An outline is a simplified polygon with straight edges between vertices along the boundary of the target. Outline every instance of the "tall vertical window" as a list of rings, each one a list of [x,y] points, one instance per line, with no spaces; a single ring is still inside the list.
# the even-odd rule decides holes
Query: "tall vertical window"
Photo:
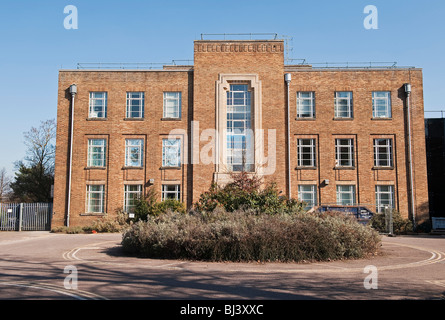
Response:
[[[135,206],[136,204],[136,200],[141,199],[142,195],[142,185],[125,185],[124,196],[124,212],[129,213],[134,213]]]
[[[162,142],[162,166],[165,167],[177,167],[181,166],[181,143],[180,145],[181,140],[179,139],[163,139]]]
[[[393,166],[392,155],[392,139],[374,139],[374,166],[377,167],[391,167]]]
[[[168,200],[169,199],[176,200],[180,200],[181,198],[181,190],[180,185],[162,185],[162,201]]]
[[[299,200],[307,204],[306,209],[310,209],[315,206],[317,205],[317,186],[315,185],[299,185],[298,188],[298,196]]]
[[[337,204],[340,205],[354,205],[356,202],[355,186],[353,185],[337,185]]]
[[[87,214],[88,213],[104,213],[104,204],[105,186],[103,185],[87,185],[86,209]]]
[[[353,93],[351,92],[335,92],[335,118],[353,118]]]
[[[143,139],[126,139],[125,152],[125,166],[130,167],[142,167],[143,165]]]
[[[297,118],[315,118],[315,93],[313,92],[297,92]]]
[[[229,167],[229,170],[238,172],[243,171],[251,172],[254,171],[254,151],[252,123],[251,97],[251,93],[248,89],[248,84],[231,84],[230,89],[227,93],[227,163]]]
[[[373,117],[374,118],[391,118],[392,116],[391,103],[391,93],[389,92],[373,92],[372,95]]]
[[[181,117],[181,92],[164,92],[164,100],[163,117],[166,118],[180,119]]]
[[[385,209],[386,205],[389,209],[393,209],[395,204],[394,199],[394,186],[390,185],[377,185],[375,189],[376,189],[376,209],[378,213],[383,213]]]
[[[315,139],[298,139],[297,145],[298,159],[298,166],[301,167],[314,167],[316,166],[315,155]]]
[[[106,118],[107,116],[107,92],[90,92],[89,107],[89,118]]]
[[[140,119],[144,118],[145,93],[143,92],[127,92],[126,114],[126,118],[131,118]]]
[[[335,142],[336,162],[336,166],[339,167],[353,167],[354,165],[354,140],[352,139],[336,139]]]
[[[88,142],[88,147],[87,166],[90,167],[105,167],[106,165],[106,139],[89,139]]]

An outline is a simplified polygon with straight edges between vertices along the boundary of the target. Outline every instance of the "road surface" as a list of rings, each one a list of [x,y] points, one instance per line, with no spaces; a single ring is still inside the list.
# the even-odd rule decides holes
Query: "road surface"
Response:
[[[439,300],[445,298],[445,236],[414,236],[382,237],[381,253],[368,259],[315,263],[220,263],[147,259],[125,256],[120,248],[121,234],[99,234],[77,235],[55,234],[47,232],[0,232],[0,300],[104,300],[139,299],[164,300],[168,299],[183,300],[219,300],[243,299],[254,300],[313,300],[317,299],[332,300],[398,300],[402,299],[423,300]]]

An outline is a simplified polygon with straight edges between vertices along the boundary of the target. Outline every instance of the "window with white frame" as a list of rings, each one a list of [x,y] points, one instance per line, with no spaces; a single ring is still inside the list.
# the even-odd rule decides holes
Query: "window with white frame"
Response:
[[[306,210],[310,209],[315,206],[317,205],[317,186],[315,185],[299,185],[298,188],[298,199],[306,204]]]
[[[124,196],[124,212],[129,213],[134,213],[134,210],[136,205],[136,201],[142,198],[142,185],[125,185]]]
[[[89,118],[106,118],[107,116],[107,92],[90,92],[89,103]]]
[[[128,167],[142,167],[143,165],[143,139],[126,139],[125,142],[125,166]]]
[[[374,166],[377,167],[391,167],[393,166],[392,155],[392,139],[374,139]]]
[[[177,167],[181,166],[181,140],[179,139],[163,139],[162,142],[162,166],[165,167]]]
[[[181,119],[181,92],[164,92],[164,99],[163,118]]]
[[[144,118],[145,98],[145,93],[143,92],[127,92],[126,114],[126,118],[131,119],[140,119]]]
[[[88,142],[88,147],[87,166],[90,167],[105,167],[106,165],[106,139],[89,139]]]
[[[230,171],[245,171],[250,172],[254,171],[254,149],[252,123],[251,94],[247,84],[231,84],[230,89],[227,93],[227,132],[226,136],[227,142],[227,164]]]
[[[394,194],[394,186],[390,185],[377,185],[375,189],[376,191],[376,209],[378,213],[383,213],[386,206],[390,209],[394,209],[395,207]]]
[[[353,93],[351,92],[335,92],[335,118],[353,118]]]
[[[315,93],[313,92],[297,92],[297,118],[315,118]]]
[[[169,200],[169,199],[173,200],[177,200],[180,201],[181,197],[181,190],[180,185],[162,185],[162,201]]]
[[[336,166],[339,167],[353,167],[354,165],[354,139],[335,139]]]
[[[372,95],[373,117],[374,118],[391,118],[392,116],[391,103],[391,93],[389,92],[384,91],[380,91],[378,92],[373,92]]]
[[[86,206],[86,212],[89,213],[104,213],[104,204],[105,190],[105,186],[103,185],[87,185]]]
[[[337,185],[337,204],[340,205],[354,205],[356,202],[355,185]]]
[[[298,166],[301,167],[316,167],[315,139],[298,139],[297,142],[298,162]]]

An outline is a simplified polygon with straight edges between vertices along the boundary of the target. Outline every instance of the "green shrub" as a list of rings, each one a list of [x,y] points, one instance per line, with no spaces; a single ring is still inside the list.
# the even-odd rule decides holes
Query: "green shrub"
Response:
[[[185,205],[181,202],[177,200],[169,199],[161,202],[157,201],[157,194],[153,190],[149,190],[146,197],[143,199],[139,199],[135,200],[135,207],[134,211],[135,217],[134,221],[138,221],[141,220],[145,221],[151,216],[158,216],[170,210],[174,212],[185,213],[186,211]]]
[[[241,172],[237,174],[232,174],[233,181],[223,187],[213,184],[208,191],[203,193],[197,203],[193,207],[200,212],[211,212],[218,208],[222,208],[228,212],[233,212],[240,209],[249,210],[255,210],[261,213],[273,214],[282,213],[296,213],[304,211],[304,204],[299,201],[281,196],[275,183],[268,183],[264,189],[261,188],[261,183],[260,179],[245,172]]]
[[[412,221],[408,219],[404,219],[398,211],[394,210],[392,211],[393,217],[393,230],[394,234],[405,234],[409,232],[413,231],[413,226]],[[389,231],[386,229],[385,214],[381,214],[375,214],[371,219],[370,224],[373,228],[379,232],[386,233]]]
[[[171,199],[168,199],[161,202],[157,203],[156,208],[156,215],[161,215],[159,214],[165,213],[169,211],[185,214],[186,213],[186,209],[184,204],[180,201]]]
[[[112,217],[106,216],[99,219],[87,226],[72,226],[68,227],[64,226],[56,227],[52,228],[51,232],[56,233],[75,234],[96,232],[99,233],[113,233],[122,232],[124,228],[128,226],[126,215],[122,212],[118,212],[116,216]]]
[[[52,228],[51,232],[53,233],[57,233],[74,234],[85,233],[84,228],[79,226],[74,226],[69,227],[65,226],[58,226],[60,227],[56,227]]]
[[[83,228],[85,232],[92,232],[94,231],[100,233],[113,233],[122,232],[123,228],[126,226],[126,222],[125,217],[123,213],[118,213],[118,216],[113,218],[109,217],[104,217],[99,219],[95,221],[90,225]]]
[[[157,217],[151,217],[146,221],[139,221],[128,228],[123,232],[122,244],[124,251],[144,257],[220,261],[322,261],[349,258],[360,258],[373,253],[377,250],[380,239],[377,232],[371,228],[360,224],[355,220],[339,216],[303,213],[295,214],[259,214],[253,210],[248,211],[238,210],[230,213],[218,207],[212,213],[193,211],[188,214],[179,214],[171,212]]]
[[[221,187],[214,184],[207,192],[203,193],[191,212],[185,215],[185,210],[179,210],[172,204],[165,203],[165,207],[160,208],[154,195],[150,194],[145,201],[137,206],[137,221],[124,231],[122,241],[123,248],[126,252],[146,257],[220,261],[321,261],[348,258],[359,258],[377,251],[380,239],[377,232],[370,227],[359,224],[356,219],[333,213],[305,213],[303,202],[282,197],[275,184],[271,183],[262,189],[260,179],[243,172],[232,176],[233,182]]]

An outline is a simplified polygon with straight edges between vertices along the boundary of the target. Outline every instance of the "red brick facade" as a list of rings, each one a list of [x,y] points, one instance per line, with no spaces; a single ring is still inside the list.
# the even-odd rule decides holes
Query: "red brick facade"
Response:
[[[69,225],[85,225],[103,214],[114,215],[118,209],[123,207],[125,185],[141,185],[145,193],[151,188],[161,195],[163,185],[180,185],[180,199],[190,207],[213,182],[227,182],[227,173],[217,160],[224,158],[225,146],[215,136],[207,135],[209,129],[222,131],[225,125],[225,92],[230,83],[246,82],[252,92],[252,124],[255,134],[255,164],[266,159],[267,170],[262,171],[265,181],[275,181],[284,194],[288,192],[287,133],[287,86],[284,78],[286,73],[291,74],[292,80],[289,85],[290,119],[290,190],[292,197],[298,198],[298,185],[315,185],[317,204],[337,203],[337,186],[346,185],[355,187],[355,202],[375,209],[377,185],[391,185],[394,192],[394,207],[406,217],[411,217],[409,195],[410,186],[408,156],[405,83],[413,85],[410,98],[416,223],[428,220],[428,196],[424,132],[422,71],[418,69],[320,69],[284,65],[284,41],[196,41],[194,66],[170,66],[160,70],[61,70],[59,78],[58,121],[53,226],[66,225],[70,142],[71,84],[77,84],[78,92],[75,98],[71,196]],[[164,167],[162,141],[170,134],[181,140],[181,165],[176,167]],[[354,164],[347,168],[336,166],[335,139],[353,139]],[[125,166],[125,139],[139,139],[143,141],[143,165],[135,168]],[[392,161],[390,166],[383,168],[374,166],[374,139],[390,139],[392,143]],[[126,115],[126,92],[145,92],[144,115],[143,119],[128,119]],[[104,139],[106,144],[104,167],[88,167],[88,139]],[[298,162],[297,139],[315,139],[315,162],[313,167],[301,167]],[[337,119],[334,113],[334,92],[352,92],[352,118]],[[379,118],[373,116],[373,92],[391,92],[391,117]],[[297,92],[314,92],[315,118],[297,118]],[[105,119],[90,119],[90,92],[107,92],[107,114]],[[164,92],[181,92],[181,114],[179,119],[165,119],[164,114]],[[103,186],[103,213],[86,213],[87,186]]]

